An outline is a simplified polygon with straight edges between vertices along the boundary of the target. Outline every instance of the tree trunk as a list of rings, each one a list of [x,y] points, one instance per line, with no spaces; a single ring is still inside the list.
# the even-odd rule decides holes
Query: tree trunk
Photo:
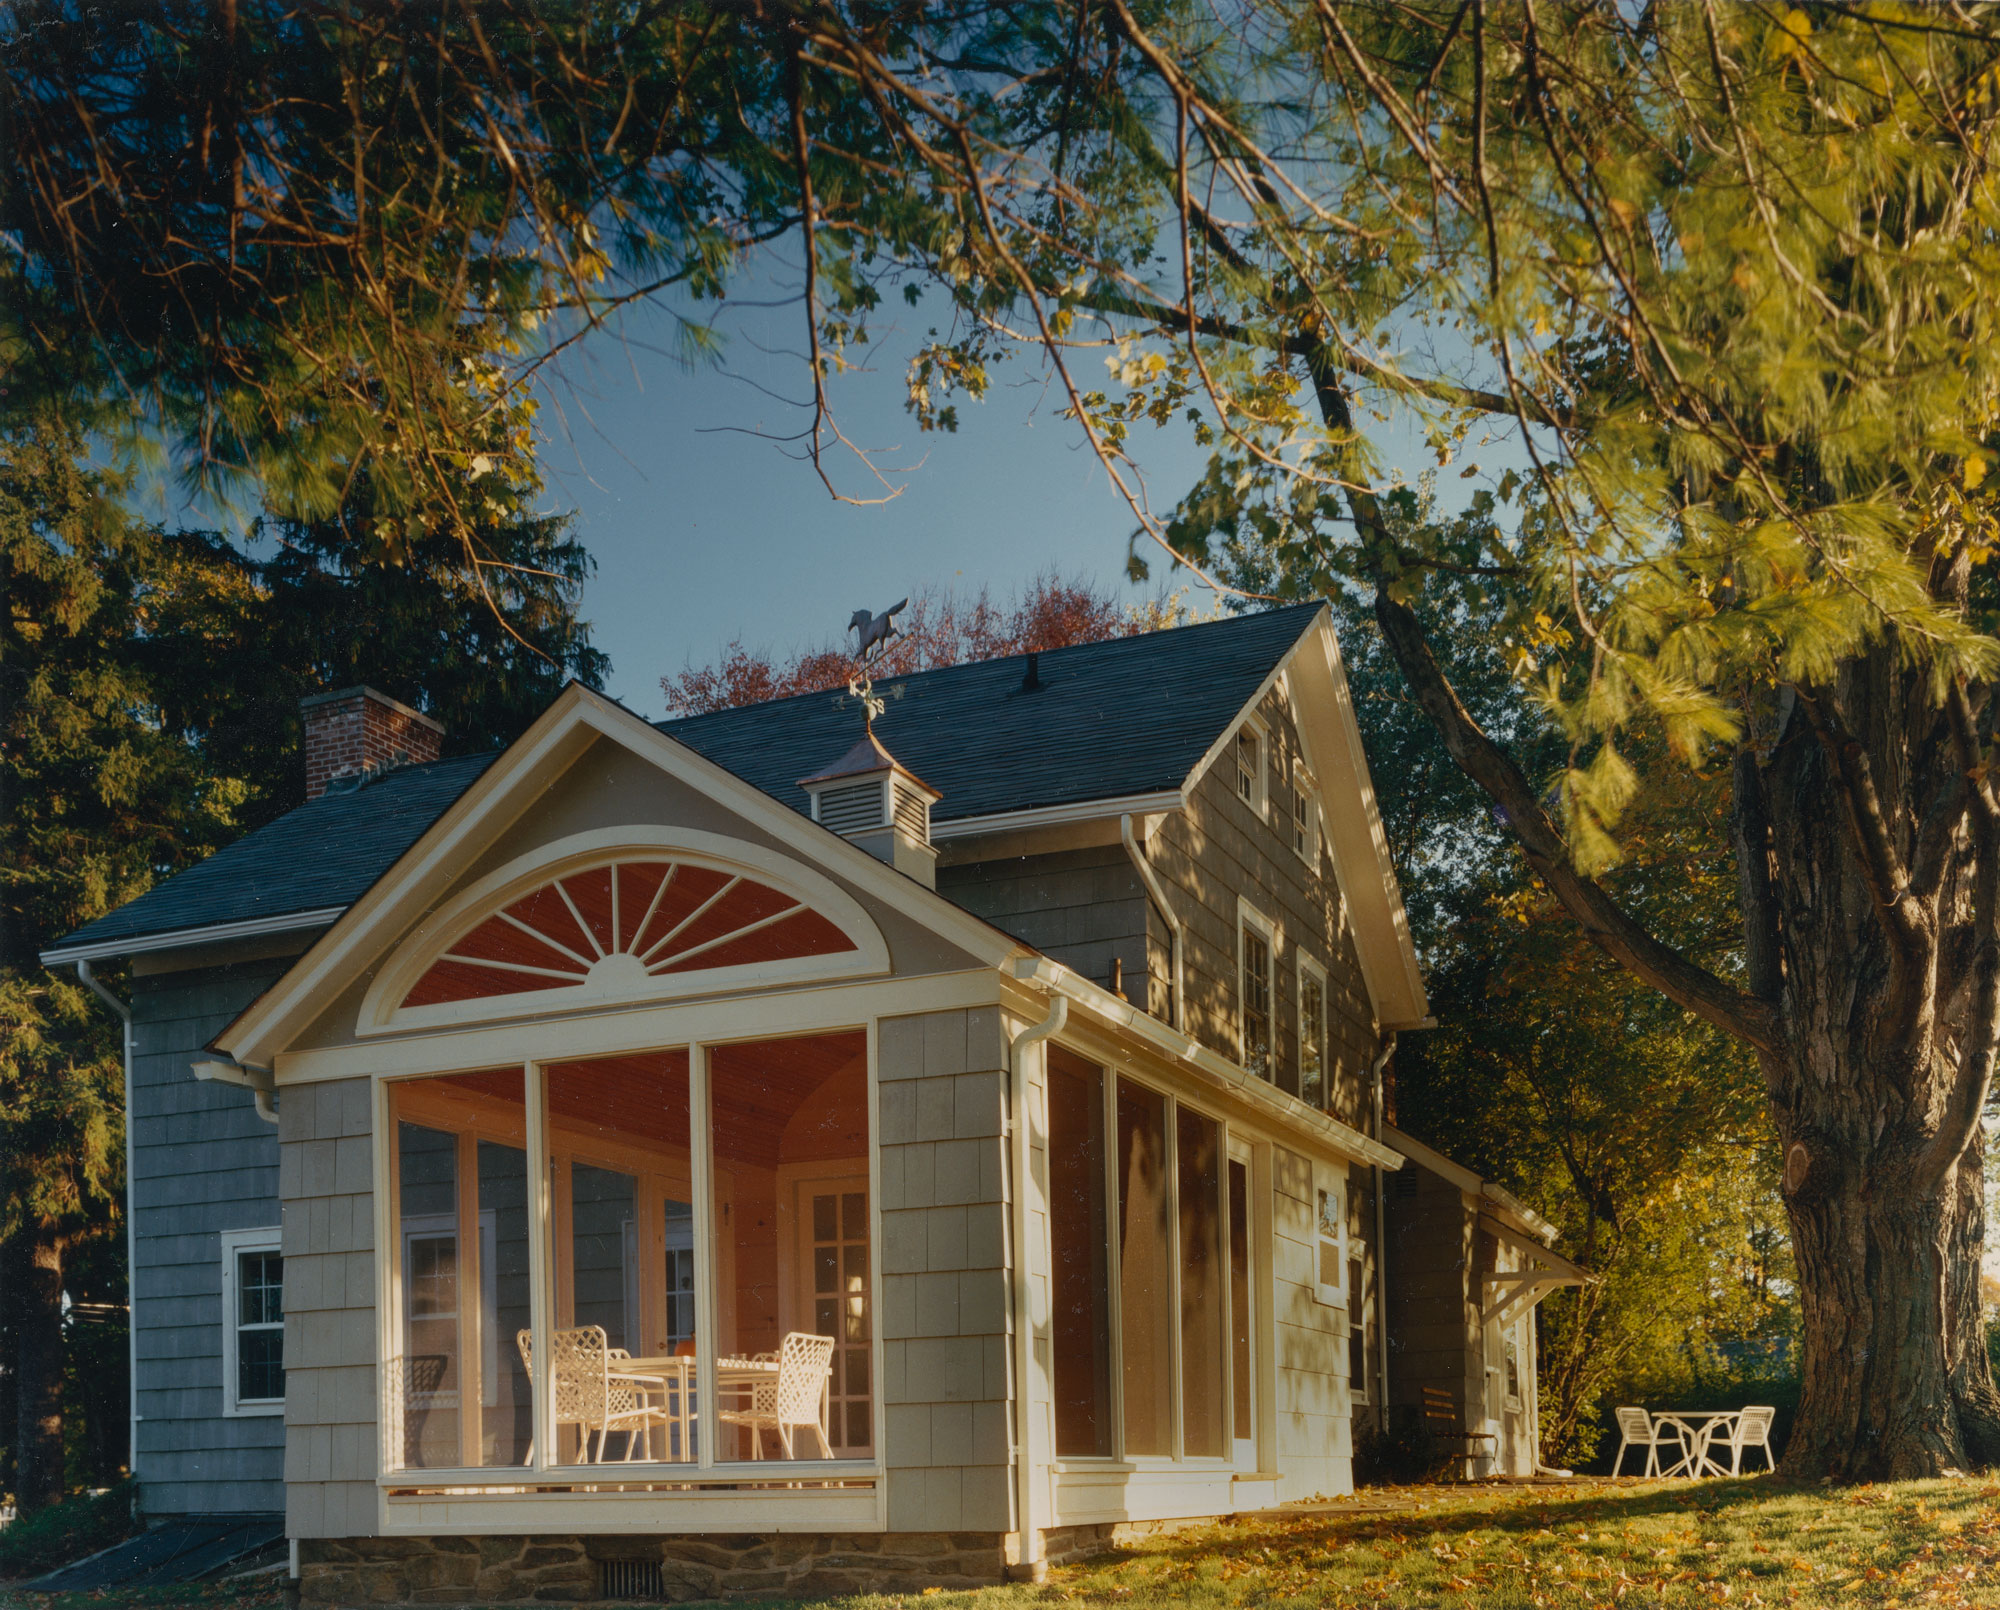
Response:
[[[62,1247],[59,1240],[25,1229],[10,1249],[10,1278],[17,1348],[18,1436],[16,1452],[16,1494],[18,1509],[25,1514],[60,1500],[65,1484],[63,1424]]]
[[[1969,1145],[1954,1110],[1989,1031],[1975,1005],[1989,890],[1973,859],[1978,836],[1937,816],[1929,859],[1939,870],[1928,899],[1907,898],[1926,887],[1923,822],[1963,773],[1948,723],[1925,682],[1885,646],[1843,670],[1835,686],[1781,701],[1778,731],[1761,778],[1738,769],[1738,787],[1760,787],[1768,832],[1768,924],[1777,939],[1782,1041],[1761,1055],[1785,1162],[1783,1177],[1805,1322],[1801,1411],[1783,1461],[1789,1475],[1855,1480],[1934,1476],[1994,1457],[2000,1412],[1978,1328],[1977,1270],[1984,1234],[1976,1121]],[[1869,821],[1882,825],[1872,869]]]

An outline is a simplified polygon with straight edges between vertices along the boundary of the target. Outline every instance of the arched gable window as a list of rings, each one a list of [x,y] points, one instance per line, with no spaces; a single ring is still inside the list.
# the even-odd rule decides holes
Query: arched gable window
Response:
[[[887,970],[887,955],[879,934],[856,901],[821,875],[747,844],[689,833],[701,847],[631,845],[563,855],[559,845],[503,870],[448,904],[380,975],[363,1018],[377,1026],[500,1016],[614,1000],[625,1001]]]

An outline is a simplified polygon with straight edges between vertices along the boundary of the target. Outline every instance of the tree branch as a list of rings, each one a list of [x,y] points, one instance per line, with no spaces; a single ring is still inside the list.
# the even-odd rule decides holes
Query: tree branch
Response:
[[[1576,871],[1559,834],[1523,773],[1509,756],[1480,729],[1442,673],[1415,612],[1378,587],[1374,609],[1386,641],[1413,692],[1439,732],[1455,762],[1497,802],[1536,873],[1597,946],[1632,973],[1688,1011],[1765,1052],[1779,1053],[1783,1030],[1777,1005],[1741,990],[1705,970],[1645,931],[1599,884]]]

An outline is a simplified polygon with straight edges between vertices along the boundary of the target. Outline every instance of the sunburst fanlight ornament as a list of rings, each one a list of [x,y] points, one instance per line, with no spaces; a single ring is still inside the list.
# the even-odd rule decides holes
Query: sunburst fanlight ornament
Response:
[[[579,989],[590,993],[624,995],[643,990],[649,980],[709,970],[855,951],[856,944],[841,928],[790,893],[725,869],[664,857],[627,859],[561,875],[494,911],[452,942],[410,989],[401,1004],[405,1008],[550,990]]]

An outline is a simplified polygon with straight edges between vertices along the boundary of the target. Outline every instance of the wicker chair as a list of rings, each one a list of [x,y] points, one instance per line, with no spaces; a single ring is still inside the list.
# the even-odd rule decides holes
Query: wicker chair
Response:
[[[800,1428],[809,1428],[817,1440],[820,1458],[832,1458],[826,1416],[827,1390],[830,1380],[834,1338],[793,1331],[785,1336],[777,1357],[778,1369],[775,1381],[757,1383],[750,1389],[748,1406],[717,1410],[720,1422],[747,1427],[751,1433],[752,1459],[761,1459],[763,1431],[776,1432],[787,1459],[797,1458],[794,1436]]]
[[[552,1336],[554,1405],[553,1420],[558,1433],[566,1424],[579,1426],[586,1462],[601,1463],[610,1433],[623,1431],[627,1436],[626,1461],[634,1459],[643,1439],[649,1445],[653,1426],[669,1431],[673,1419],[664,1400],[666,1384],[663,1378],[637,1375],[618,1367],[627,1356],[622,1349],[611,1349],[602,1327],[586,1326],[555,1332]],[[531,1379],[534,1371],[531,1332],[521,1329],[516,1339]],[[595,1454],[590,1451],[591,1432],[598,1434]]]

